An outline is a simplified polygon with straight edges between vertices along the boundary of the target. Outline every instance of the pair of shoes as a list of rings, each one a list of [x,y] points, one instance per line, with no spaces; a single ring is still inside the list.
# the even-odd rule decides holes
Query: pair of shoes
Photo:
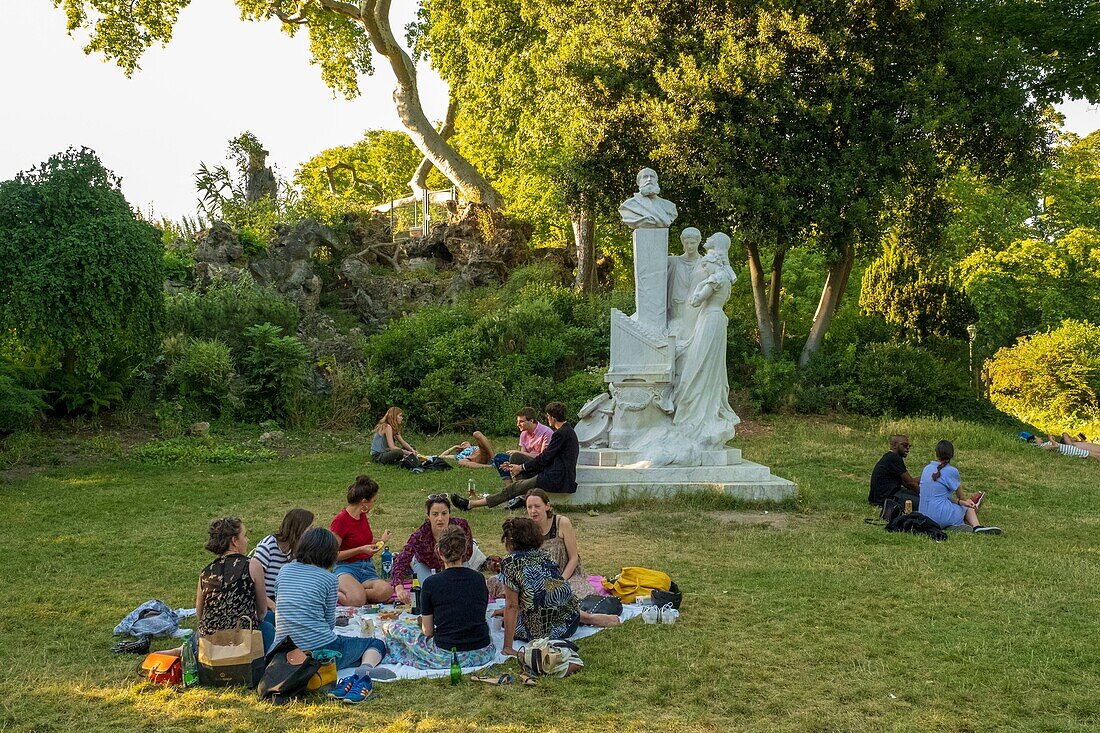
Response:
[[[350,692],[352,688],[360,679],[358,675],[353,674],[338,680],[328,694],[329,698],[341,700]]]
[[[378,696],[372,692],[372,681],[369,673],[356,678],[342,698],[345,704],[358,704],[367,700],[374,699]]]
[[[132,640],[124,641],[120,641],[112,647],[112,652],[117,653],[148,654],[149,653],[151,640],[149,636],[142,636]]]
[[[974,533],[979,534],[984,534],[999,535],[1003,534],[1002,529],[994,526],[978,526],[974,528]]]
[[[510,500],[503,505],[503,509],[506,511],[510,511],[519,509],[525,507],[526,497],[521,495]]]
[[[464,511],[468,511],[470,508],[468,499],[457,494],[452,493],[450,496],[452,505]]]

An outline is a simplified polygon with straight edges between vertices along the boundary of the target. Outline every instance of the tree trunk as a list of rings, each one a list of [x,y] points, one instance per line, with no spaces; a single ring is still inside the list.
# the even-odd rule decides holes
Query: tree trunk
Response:
[[[427,178],[434,165],[428,157],[424,157],[408,183],[415,197],[422,195],[427,186]],[[445,141],[449,140],[454,131],[454,126],[457,109],[457,102],[452,95],[449,100],[445,119],[439,130],[440,137]]]
[[[839,260],[830,264],[827,276],[809,334],[799,359],[799,366],[806,366],[815,352],[819,349],[832,318],[839,306],[848,282],[849,277],[854,264],[855,254],[854,244],[847,244]]]
[[[416,68],[412,60],[396,41],[389,19],[391,0],[363,0],[358,5],[338,0],[321,0],[321,4],[328,10],[353,18],[363,25],[374,49],[388,60],[397,82],[393,97],[398,115],[410,138],[419,151],[472,202],[483,204],[494,210],[504,207],[502,197],[474,166],[450,146],[430,122],[423,110],[419,97]]]
[[[786,248],[778,248],[772,262],[768,308],[775,346],[775,354],[782,353],[785,335],[785,329],[780,328],[780,299],[782,284],[782,270],[785,259]]]
[[[775,320],[773,320],[771,303],[768,296],[768,287],[760,259],[758,244],[750,241],[746,243],[746,248],[755,309],[760,337],[761,352],[765,357],[770,358],[776,353],[777,339]],[[778,312],[778,298],[774,298],[776,315]],[[779,282],[776,274],[773,270],[773,282]]]
[[[595,254],[593,213],[590,207],[583,201],[575,207],[570,207],[570,216],[574,237],[577,262],[575,286],[579,292],[587,294],[595,292],[597,285],[596,260]]]
[[[72,375],[75,371],[76,353],[74,349],[70,348],[65,348],[63,352],[63,373],[67,375]]]

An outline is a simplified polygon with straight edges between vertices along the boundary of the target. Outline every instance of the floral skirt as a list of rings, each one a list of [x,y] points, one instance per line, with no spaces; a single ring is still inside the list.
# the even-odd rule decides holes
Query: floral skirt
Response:
[[[399,619],[385,625],[383,636],[387,649],[386,664],[402,664],[419,669],[446,669],[450,667],[453,655],[450,650],[438,648],[433,639],[425,637],[421,632],[419,622],[414,619]],[[457,652],[459,664],[464,668],[480,667],[495,662],[497,655],[495,647],[491,644],[481,649]]]

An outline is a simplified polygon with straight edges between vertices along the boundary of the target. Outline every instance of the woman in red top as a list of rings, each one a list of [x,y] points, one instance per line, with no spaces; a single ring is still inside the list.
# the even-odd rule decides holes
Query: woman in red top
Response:
[[[389,529],[383,533],[379,542],[375,543],[368,516],[376,501],[379,489],[377,482],[365,475],[360,475],[347,491],[347,506],[336,515],[330,525],[330,529],[340,542],[336,565],[333,570],[339,581],[338,602],[346,606],[361,606],[367,603],[376,603],[388,601],[393,591],[391,584],[379,579],[372,558],[390,538]]]

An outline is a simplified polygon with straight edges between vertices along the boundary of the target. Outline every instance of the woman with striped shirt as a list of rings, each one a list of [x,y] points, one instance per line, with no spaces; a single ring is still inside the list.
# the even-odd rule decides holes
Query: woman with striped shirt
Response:
[[[275,587],[276,578],[281,568],[293,558],[302,534],[313,524],[314,513],[301,508],[294,508],[284,516],[280,529],[276,533],[267,536],[257,544],[251,555],[250,565],[253,570],[253,575],[262,578],[270,609],[274,609],[276,592]]]

